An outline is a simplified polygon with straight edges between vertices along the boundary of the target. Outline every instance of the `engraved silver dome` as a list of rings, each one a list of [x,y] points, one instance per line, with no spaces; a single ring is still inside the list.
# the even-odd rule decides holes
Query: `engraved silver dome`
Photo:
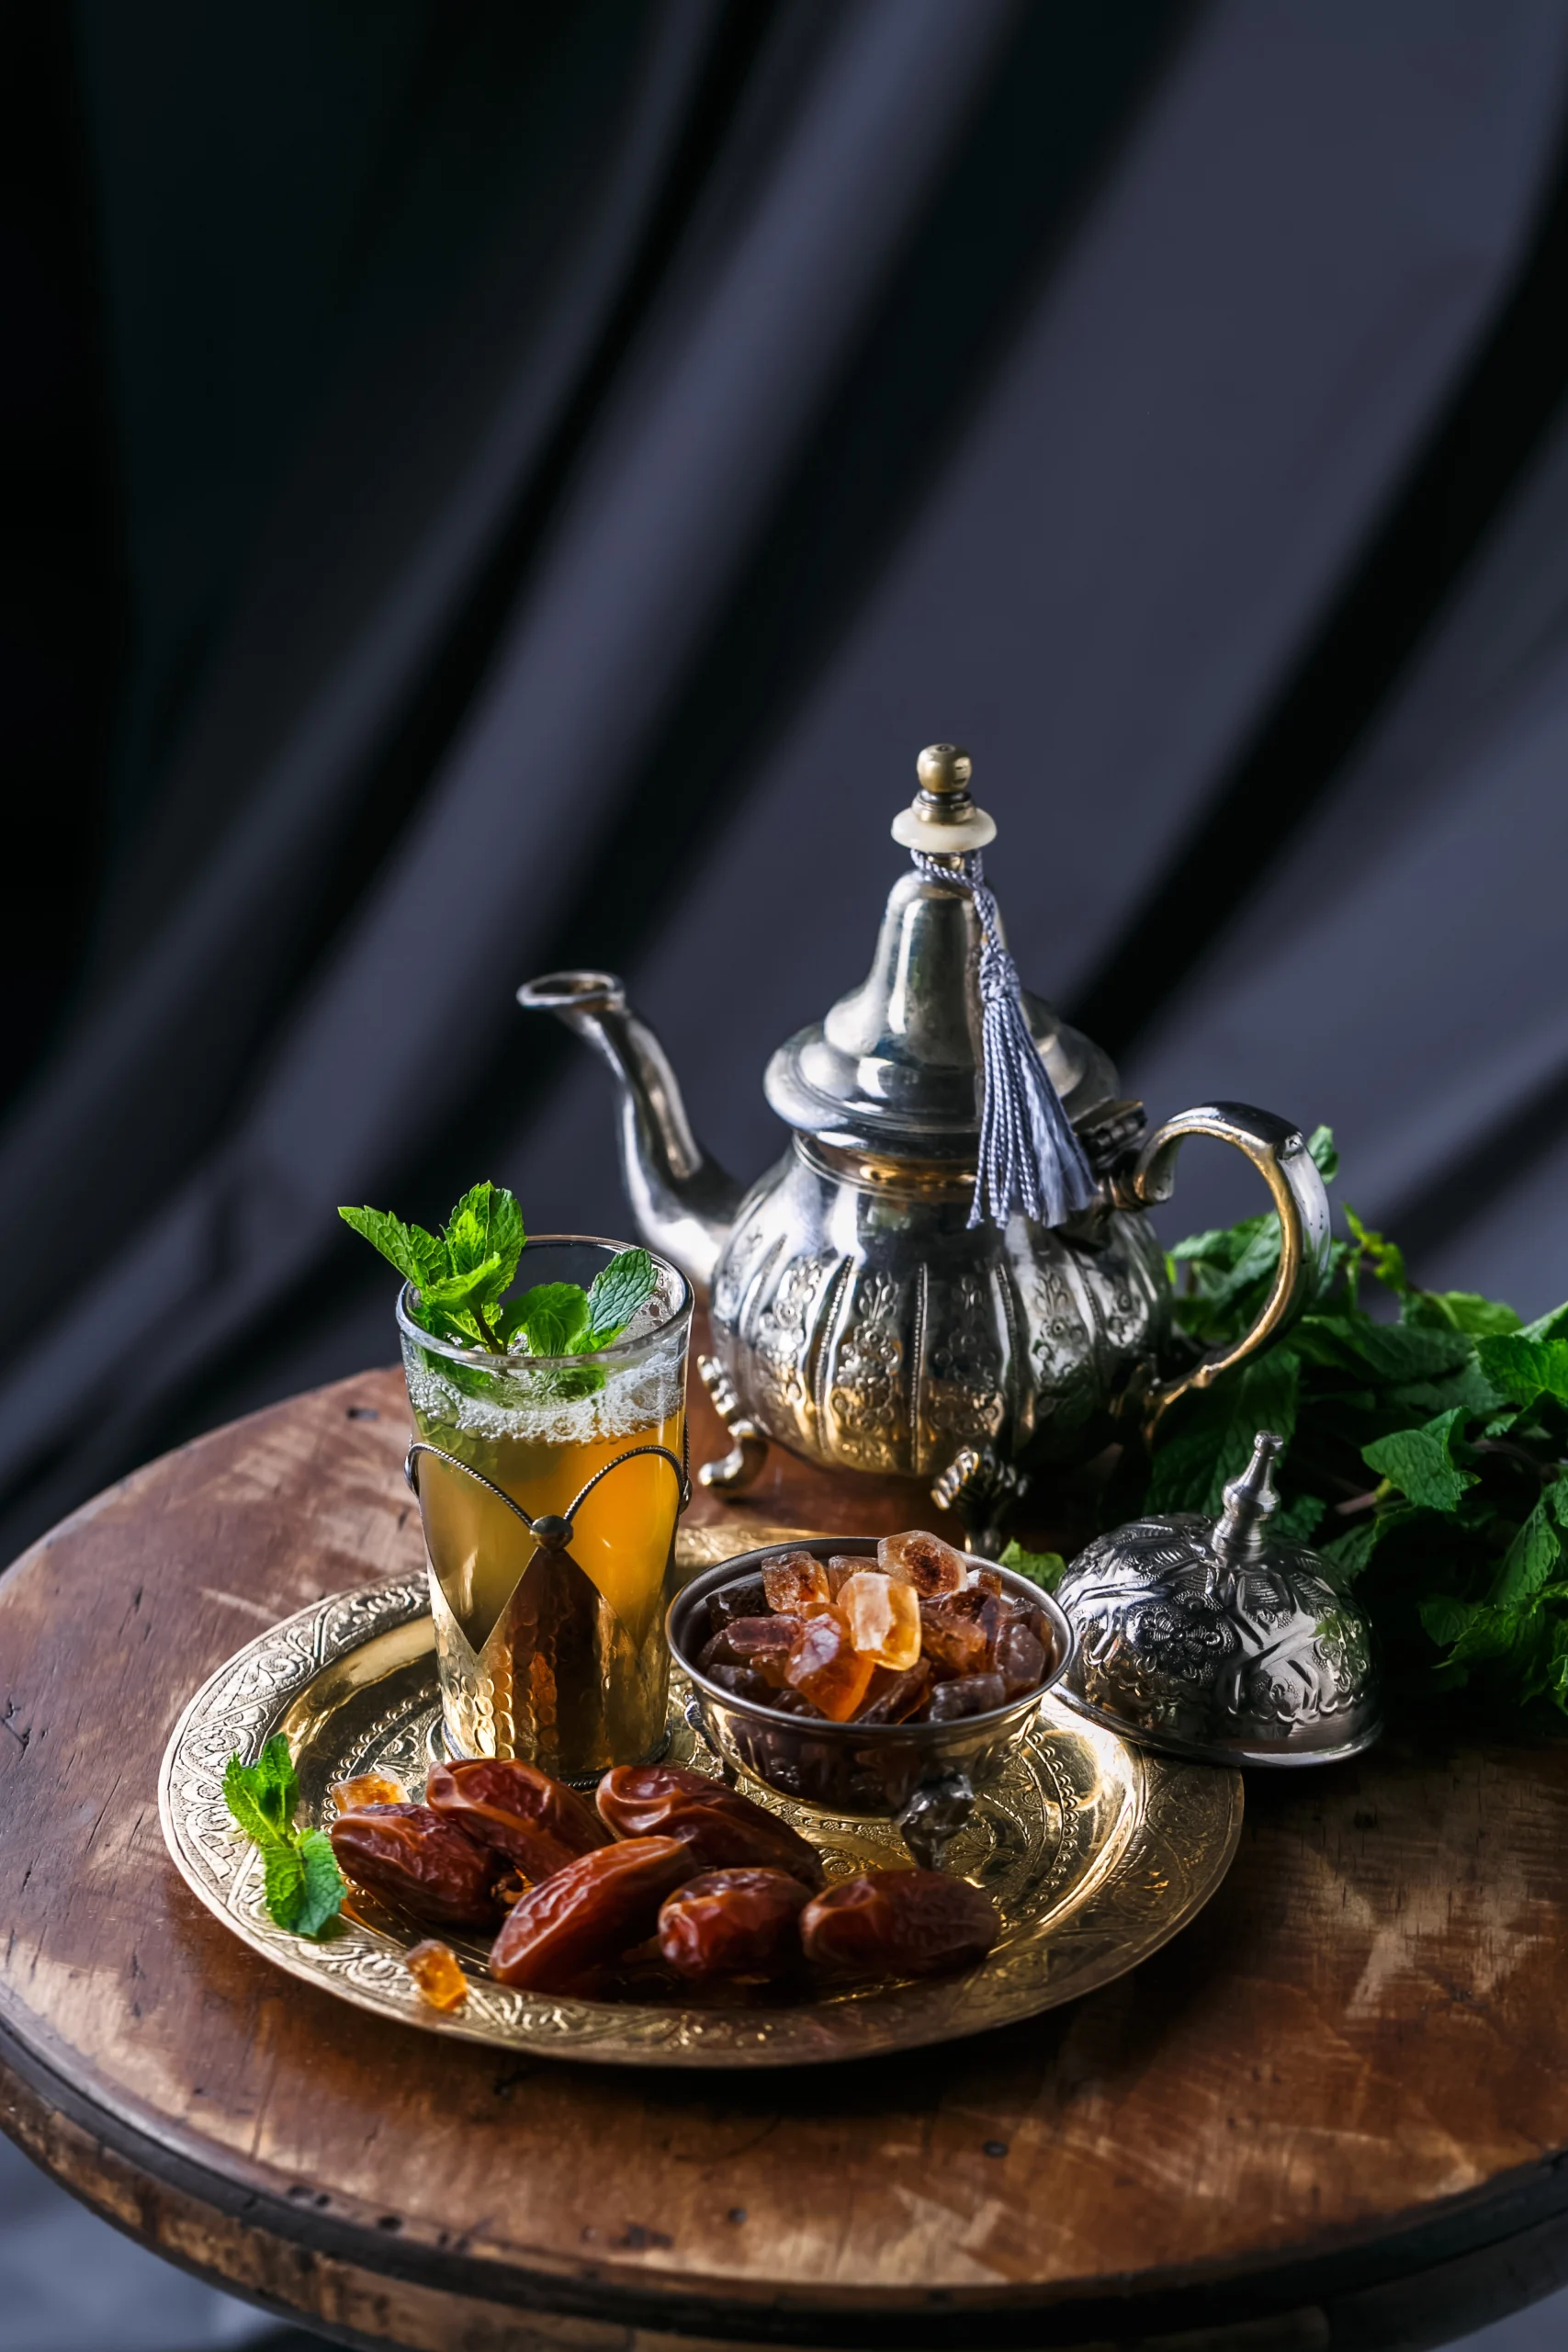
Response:
[[[1267,1532],[1277,1499],[1269,1473],[1283,1440],[1260,1431],[1247,1472],[1224,1488],[1225,1510],[1218,1522],[1192,1513],[1142,1518],[1092,1542],[1070,1565],[1056,1595],[1078,1635],[1076,1656],[1057,1695],[1130,1738],[1180,1755],[1230,1764],[1290,1766],[1337,1761],[1369,1747],[1382,1731],[1381,1692],[1373,1642],[1364,1612],[1335,1589],[1326,1564],[1305,1545]]]

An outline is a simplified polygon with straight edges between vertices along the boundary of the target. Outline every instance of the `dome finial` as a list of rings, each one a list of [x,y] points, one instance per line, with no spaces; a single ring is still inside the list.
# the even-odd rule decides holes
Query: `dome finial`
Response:
[[[917,770],[920,789],[908,808],[900,811],[892,825],[893,837],[902,845],[931,856],[951,857],[981,849],[996,838],[997,828],[992,819],[974,803],[968,789],[974,765],[969,752],[953,744],[939,743],[927,746],[918,757]]]

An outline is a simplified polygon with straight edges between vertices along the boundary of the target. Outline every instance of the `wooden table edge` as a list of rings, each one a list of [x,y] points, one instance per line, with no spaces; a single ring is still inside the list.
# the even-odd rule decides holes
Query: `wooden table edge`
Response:
[[[1245,2339],[1247,2352],[1306,2352],[1337,2344],[1438,2346],[1568,2281],[1568,2151],[1550,2156],[1438,2206],[1405,2228],[1348,2233],[1280,2249],[1274,2257],[1224,2275],[1213,2266],[1053,2289],[945,2290],[890,2298],[885,2286],[860,2295],[750,2293],[739,2279],[704,2293],[594,2261],[566,2268],[497,2263],[385,2230],[369,2217],[321,2210],[309,2196],[224,2179],[186,2140],[99,2086],[85,2089],[47,2052],[48,2029],[28,2033],[0,2012],[0,2128],[76,2198],[162,2256],[264,2308],[361,2345],[446,2352],[455,2311],[484,2318],[486,2345],[505,2343],[493,2331],[527,2322],[528,2337],[597,2352],[596,2325],[615,2347],[683,2343],[863,2348],[870,2352],[947,2352],[956,2346],[1129,2346]],[[1398,2334],[1368,2333],[1368,2322],[1384,2306],[1397,2314]]]

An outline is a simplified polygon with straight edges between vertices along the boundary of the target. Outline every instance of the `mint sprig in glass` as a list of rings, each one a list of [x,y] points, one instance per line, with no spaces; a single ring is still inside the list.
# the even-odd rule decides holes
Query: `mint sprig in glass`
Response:
[[[368,1207],[339,1212],[404,1275],[397,1311],[411,1404],[419,1438],[439,1453],[419,1456],[419,1495],[432,1570],[432,1600],[447,1745],[457,1754],[519,1756],[572,1778],[654,1754],[664,1742],[669,1667],[661,1623],[671,1590],[679,1482],[665,1455],[682,1456],[692,1292],[678,1270],[646,1250],[585,1236],[527,1237],[517,1201],[504,1188],[482,1182],[463,1196],[438,1234]],[[541,1549],[492,1487],[534,1518],[563,1515],[590,1480],[615,1463],[577,1514],[567,1554]],[[639,1445],[665,1449],[624,1461]]]
[[[557,1358],[595,1353],[615,1343],[657,1292],[654,1261],[646,1248],[619,1248],[586,1287],[570,1281],[536,1281],[513,1299],[507,1299],[527,1244],[519,1204],[510,1192],[487,1181],[474,1186],[457,1204],[439,1236],[372,1207],[341,1207],[340,1216],[381,1252],[418,1294],[418,1320],[424,1332],[486,1353]]]

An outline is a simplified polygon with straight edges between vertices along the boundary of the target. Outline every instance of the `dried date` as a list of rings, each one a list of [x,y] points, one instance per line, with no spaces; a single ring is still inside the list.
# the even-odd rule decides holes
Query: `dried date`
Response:
[[[589,1803],[535,1766],[520,1760],[489,1758],[434,1765],[427,1777],[426,1803],[479,1844],[496,1849],[532,1881],[542,1880],[580,1855],[607,1842],[607,1833]]]
[[[563,1990],[651,1933],[662,1901],[694,1871],[690,1847],[677,1838],[646,1836],[604,1846],[581,1856],[533,1888],[511,1910],[491,1951],[491,1973],[502,1984],[542,1990]]]
[[[871,1872],[840,1882],[813,1898],[801,1914],[800,1931],[805,1955],[815,1966],[841,1976],[926,1976],[973,1965],[991,1950],[1000,1931],[1000,1919],[991,1898],[967,1880],[928,1871]]]
[[[366,1806],[339,1815],[328,1830],[333,1852],[342,1871],[361,1886],[424,1921],[464,1925],[490,1925],[499,1915],[494,1885],[504,1865],[502,1855],[478,1844],[430,1805],[414,1804]]]
[[[797,1919],[809,1896],[801,1881],[779,1870],[740,1868],[701,1872],[666,1899],[659,1917],[659,1945],[664,1960],[682,1976],[696,1980],[755,1973],[773,1973],[800,1961]]]
[[[600,1782],[596,1800],[602,1819],[620,1838],[670,1837],[682,1841],[692,1853],[694,1869],[758,1868],[782,1870],[813,1888],[821,1883],[822,1867],[815,1849],[777,1815],[708,1776],[674,1765],[615,1767]]]

